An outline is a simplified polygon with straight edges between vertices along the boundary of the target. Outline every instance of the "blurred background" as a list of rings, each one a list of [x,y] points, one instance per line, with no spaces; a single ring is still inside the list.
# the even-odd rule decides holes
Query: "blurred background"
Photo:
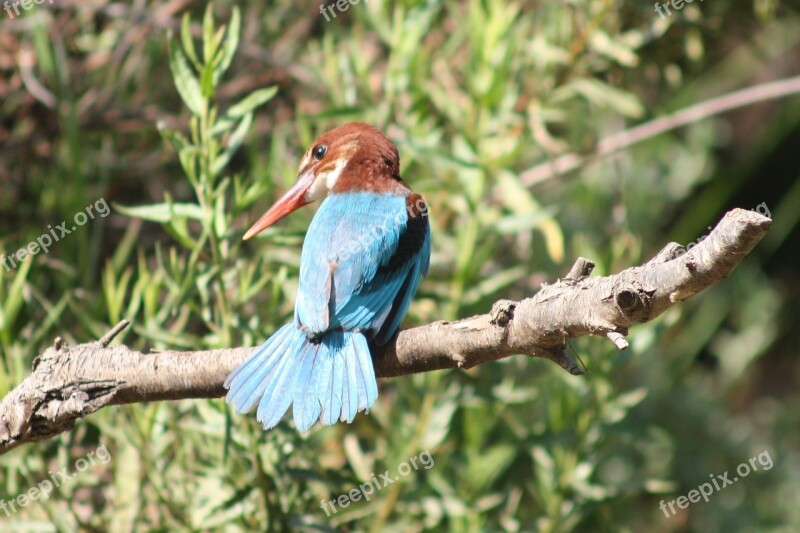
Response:
[[[0,517],[0,531],[247,531],[252,530],[343,531],[796,531],[800,525],[800,402],[798,237],[800,214],[800,95],[768,99],[647,137],[611,156],[560,174],[541,166],[568,153],[587,154],[616,133],[744,88],[796,76],[800,71],[800,6],[781,0],[682,2],[657,10],[652,2],[377,1],[326,9],[313,2],[239,2],[240,17],[230,2],[129,2],[51,0],[4,5],[0,15],[0,261],[92,206],[96,215],[34,256],[0,269],[0,397],[26,377],[34,358],[59,335],[72,344],[95,340],[124,317],[133,324],[117,341],[139,350],[216,348],[259,344],[292,315],[302,237],[314,210],[302,210],[253,241],[241,242],[242,231],[293,181],[302,152],[319,133],[348,120],[368,121],[383,129],[399,145],[403,176],[432,205],[432,267],[412,306],[406,326],[485,313],[500,298],[521,299],[564,274],[579,255],[596,261],[596,276],[644,263],[671,240],[685,245],[700,238],[731,208],[767,205],[774,221],[769,234],[728,279],[631,332],[631,349],[620,353],[605,339],[585,338],[571,343],[590,371],[573,378],[550,362],[518,356],[467,371],[452,370],[381,381],[377,407],[353,422],[297,434],[289,421],[264,434],[253,416],[232,416],[223,400],[152,403],[103,409],[58,438],[18,448],[0,457],[0,497],[8,501],[103,445],[111,460],[90,466],[48,496]],[[435,463],[328,517],[320,505],[427,450]],[[766,450],[775,463],[668,517],[658,503],[674,499]]]

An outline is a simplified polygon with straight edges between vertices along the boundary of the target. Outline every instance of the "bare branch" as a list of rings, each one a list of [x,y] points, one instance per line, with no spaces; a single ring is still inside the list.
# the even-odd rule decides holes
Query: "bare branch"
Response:
[[[671,242],[656,257],[642,266],[630,268],[610,277],[588,278],[594,264],[580,257],[564,279],[544,287],[532,297],[518,302],[501,300],[486,314],[452,322],[438,322],[400,332],[396,339],[374,356],[376,375],[385,378],[448,368],[467,368],[520,353],[550,359],[575,375],[582,371],[564,351],[567,340],[586,335],[604,336],[621,349],[627,348],[628,327],[652,320],[671,306],[698,293],[728,276],[767,233],[771,220],[755,212],[737,209],[728,213],[709,236],[685,254],[676,257],[681,247]],[[0,455],[23,443],[51,438],[74,427],[76,421],[108,405],[167,400],[222,397],[225,393],[222,382],[253,351],[253,347],[191,352],[168,351],[146,354],[133,351],[124,345],[108,346],[112,339],[129,324],[125,320],[98,341],[69,347],[59,339],[34,361],[33,372],[0,402]]]
[[[660,117],[627,130],[621,131],[602,139],[591,154],[584,155],[573,153],[563,154],[550,161],[542,163],[520,174],[519,178],[522,183],[529,187],[572,171],[588,163],[614,154],[655,136],[728,111],[753,104],[800,93],[800,76],[788,78],[760,84],[697,103],[668,115]]]

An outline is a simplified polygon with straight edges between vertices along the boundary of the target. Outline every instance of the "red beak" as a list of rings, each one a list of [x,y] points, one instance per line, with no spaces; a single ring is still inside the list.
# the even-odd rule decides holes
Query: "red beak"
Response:
[[[299,176],[297,182],[254,223],[247,231],[243,237],[243,241],[251,238],[297,209],[312,202],[305,197],[316,177],[313,168],[308,170]]]

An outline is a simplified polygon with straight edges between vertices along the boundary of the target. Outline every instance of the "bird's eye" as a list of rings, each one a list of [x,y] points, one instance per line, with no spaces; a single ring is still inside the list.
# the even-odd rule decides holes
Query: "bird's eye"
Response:
[[[328,147],[325,145],[317,145],[313,150],[313,156],[316,160],[320,160],[324,157],[327,152]]]

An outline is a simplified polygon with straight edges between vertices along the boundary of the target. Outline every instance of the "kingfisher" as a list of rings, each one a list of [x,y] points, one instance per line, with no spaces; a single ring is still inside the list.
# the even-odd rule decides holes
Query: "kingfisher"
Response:
[[[304,433],[319,420],[325,426],[339,421],[352,422],[358,412],[370,410],[379,394],[370,349],[382,347],[393,338],[408,310],[409,305],[429,267],[431,242],[427,204],[420,194],[414,193],[399,175],[399,154],[395,145],[374,126],[353,121],[326,132],[315,141],[302,158],[295,184],[247,230],[243,238],[249,239],[299,208],[321,199],[321,205],[312,220],[302,246],[294,319],[279,329],[230,374],[223,385],[228,389],[226,400],[238,414],[248,413],[258,404],[257,418],[267,430],[277,425],[292,404],[295,427]]]

